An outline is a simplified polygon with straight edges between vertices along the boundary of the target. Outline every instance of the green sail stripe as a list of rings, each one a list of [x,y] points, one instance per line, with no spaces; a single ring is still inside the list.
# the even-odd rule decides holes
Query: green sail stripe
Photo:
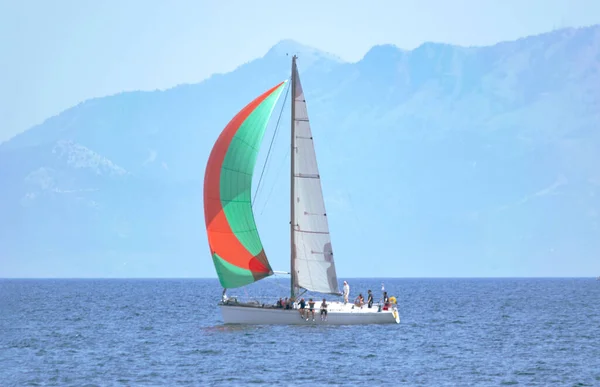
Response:
[[[243,269],[229,263],[221,258],[217,254],[213,254],[212,257],[220,282],[223,288],[234,288],[246,285],[255,282],[255,278],[250,270]]]
[[[220,187],[221,202],[230,227],[240,242],[253,256],[257,256],[263,249],[256,227],[251,205],[252,178],[259,148],[265,132],[268,121],[283,89],[283,84],[263,101],[246,119],[241,125],[232,139],[221,168]]]

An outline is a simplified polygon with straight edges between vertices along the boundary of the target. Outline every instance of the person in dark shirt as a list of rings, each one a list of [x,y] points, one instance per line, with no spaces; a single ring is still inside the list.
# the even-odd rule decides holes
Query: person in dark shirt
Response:
[[[301,318],[305,319],[305,306],[306,304],[304,298],[301,298],[299,305],[299,311]],[[308,320],[307,316],[306,319]]]
[[[373,304],[373,296],[371,290],[368,290],[368,297],[367,301],[368,305],[368,308],[371,308]]]
[[[312,315],[312,321],[315,321],[315,313],[314,311],[315,303],[312,298],[310,298],[308,303],[309,305],[309,313],[313,314]],[[306,319],[308,322],[309,317],[308,312],[306,315]]]
[[[383,310],[388,310],[389,306],[389,298],[387,292],[384,291],[383,296],[383,301],[384,305],[383,306]]]

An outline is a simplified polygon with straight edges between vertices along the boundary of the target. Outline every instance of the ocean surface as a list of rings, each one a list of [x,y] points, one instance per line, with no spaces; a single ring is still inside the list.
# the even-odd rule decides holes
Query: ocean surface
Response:
[[[379,298],[382,280],[388,293],[399,299],[401,323],[397,325],[339,326],[224,326],[216,306],[222,291],[216,279],[90,279],[0,280],[0,386],[59,386],[300,385],[475,385],[479,386],[520,385],[600,386],[600,280],[588,279],[349,279],[352,297],[371,288]],[[287,295],[289,279],[266,279],[227,294],[254,297],[274,303],[278,297]]]

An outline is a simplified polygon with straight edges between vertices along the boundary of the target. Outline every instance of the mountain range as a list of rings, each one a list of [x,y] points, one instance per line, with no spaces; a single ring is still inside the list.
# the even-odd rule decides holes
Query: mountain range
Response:
[[[0,277],[215,277],[206,241],[202,200],[204,168],[213,143],[227,122],[250,100],[290,75],[291,54],[296,54],[310,115],[339,276],[597,276],[600,270],[600,25],[575,29],[564,29],[485,47],[462,47],[430,42],[409,51],[390,45],[374,46],[355,64],[287,39],[260,57],[226,74],[216,74],[199,83],[179,85],[164,91],[128,92],[85,101],[0,144]],[[255,206],[258,228],[274,270],[289,270],[289,101],[281,99],[276,107],[261,150],[254,181],[258,191]],[[265,167],[265,176],[259,188],[257,182],[272,137],[276,138]]]

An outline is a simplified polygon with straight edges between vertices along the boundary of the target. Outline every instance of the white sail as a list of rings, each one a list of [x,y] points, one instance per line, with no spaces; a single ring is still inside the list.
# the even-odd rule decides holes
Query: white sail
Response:
[[[304,95],[296,67],[294,62],[293,68],[294,92],[292,96],[294,107],[293,111],[294,139],[294,180],[292,198],[294,207],[292,261],[294,287],[322,293],[339,294],[339,290],[327,217],[322,191],[314,144]]]

